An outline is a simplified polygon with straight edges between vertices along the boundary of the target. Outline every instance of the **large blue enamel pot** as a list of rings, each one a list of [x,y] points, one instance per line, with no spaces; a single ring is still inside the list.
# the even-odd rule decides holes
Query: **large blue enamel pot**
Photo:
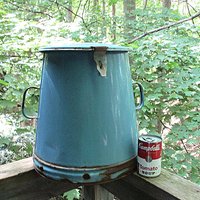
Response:
[[[36,170],[43,175],[58,180],[66,179],[75,183],[97,183],[109,181],[125,176],[135,170],[136,166],[137,145],[138,137],[136,115],[136,109],[134,104],[134,100],[128,54],[128,48],[113,45],[84,43],[86,44],[80,44],[57,46],[51,46],[39,49],[44,55],[40,92],[39,114],[38,115],[35,148],[33,158]],[[137,83],[140,89],[141,101],[139,107],[143,106],[143,96],[141,84]]]

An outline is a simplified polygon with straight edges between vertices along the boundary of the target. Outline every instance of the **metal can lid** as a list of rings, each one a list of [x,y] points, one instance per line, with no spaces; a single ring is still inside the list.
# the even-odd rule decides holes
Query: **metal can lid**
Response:
[[[153,135],[142,135],[139,137],[139,141],[150,143],[155,143],[163,141],[161,140],[163,139],[159,136]]]
[[[41,52],[58,51],[92,51],[96,48],[106,47],[106,51],[112,51],[127,52],[131,49],[130,48],[116,45],[112,44],[100,43],[72,43],[70,44],[62,44],[52,45],[44,47],[42,47],[38,50]]]

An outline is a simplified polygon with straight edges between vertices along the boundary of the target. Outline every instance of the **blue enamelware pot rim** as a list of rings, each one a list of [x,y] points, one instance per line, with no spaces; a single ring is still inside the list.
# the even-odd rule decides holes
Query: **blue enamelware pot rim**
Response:
[[[53,45],[42,47],[38,50],[41,52],[52,51],[92,51],[96,48],[101,47],[105,47],[108,49],[105,51],[120,51],[127,52],[132,49],[131,48],[120,46],[112,44],[102,43],[68,43],[70,44]]]

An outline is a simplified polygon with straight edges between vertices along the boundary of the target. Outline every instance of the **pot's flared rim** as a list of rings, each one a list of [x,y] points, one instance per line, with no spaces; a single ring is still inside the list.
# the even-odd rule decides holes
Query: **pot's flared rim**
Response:
[[[114,45],[115,44],[99,43],[71,43],[67,44],[51,45],[50,46],[42,47],[38,50],[41,52],[56,51],[94,51],[96,49],[107,51],[112,51],[127,52],[131,50],[130,48],[122,46]]]

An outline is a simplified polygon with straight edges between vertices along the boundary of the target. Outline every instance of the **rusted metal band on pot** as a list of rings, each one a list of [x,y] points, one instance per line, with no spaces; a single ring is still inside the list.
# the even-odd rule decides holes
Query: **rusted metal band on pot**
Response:
[[[125,167],[129,167],[130,164],[130,166],[132,165],[134,160],[136,160],[136,157],[126,161],[118,164],[116,165],[97,166],[91,167],[68,167],[55,164],[48,162],[45,161],[41,159],[35,154],[34,153],[33,158],[37,160],[41,163],[47,166],[63,170],[81,171],[84,170],[104,170],[113,168],[124,169]]]
[[[85,167],[68,167],[57,165],[44,161],[36,156],[37,155],[33,155],[34,162],[36,171],[37,171],[42,175],[49,178],[60,180],[65,180],[69,181],[73,183],[87,184],[108,182],[113,180],[121,178],[135,171],[136,171],[136,158],[133,158],[127,161],[120,163],[121,164],[103,166]]]

